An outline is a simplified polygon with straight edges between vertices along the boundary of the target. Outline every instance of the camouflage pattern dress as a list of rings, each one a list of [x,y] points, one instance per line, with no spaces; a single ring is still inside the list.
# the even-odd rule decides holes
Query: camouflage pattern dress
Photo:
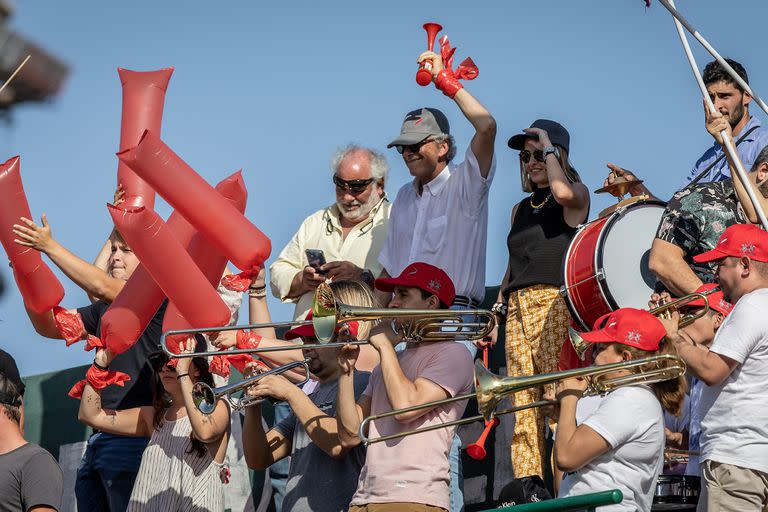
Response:
[[[680,247],[684,253],[684,258],[696,275],[705,283],[715,282],[715,265],[711,263],[695,263],[692,258],[696,255],[714,248],[722,232],[729,226],[734,224],[749,223],[739,203],[731,178],[723,181],[702,183],[676,193],[668,203],[659,225],[656,236],[657,238]]]

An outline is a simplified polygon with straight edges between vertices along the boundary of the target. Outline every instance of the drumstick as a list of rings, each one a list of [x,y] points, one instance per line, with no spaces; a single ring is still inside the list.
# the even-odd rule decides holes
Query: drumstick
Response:
[[[16,69],[0,88],[0,94],[14,78],[18,73],[31,57],[31,55],[27,55],[27,56]]]
[[[676,10],[674,6],[674,0],[659,0],[673,16],[677,31],[695,78],[708,108],[711,113],[715,113],[716,109],[708,93],[691,50],[686,36],[683,30],[683,26],[696,37],[729,72],[741,84],[746,85],[727,63],[714,50]],[[746,191],[764,230],[768,231],[768,221],[748,178],[746,171],[737,153],[732,136],[731,138],[724,129],[721,134],[725,150],[735,165],[737,173]],[[746,91],[751,92],[748,87],[742,86]],[[752,95],[761,104],[762,100]],[[762,106],[768,114],[768,109]]]

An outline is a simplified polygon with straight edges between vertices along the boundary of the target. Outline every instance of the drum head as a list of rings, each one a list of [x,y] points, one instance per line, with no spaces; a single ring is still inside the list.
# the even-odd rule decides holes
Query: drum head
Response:
[[[664,208],[663,203],[655,201],[632,204],[622,211],[615,212],[607,223],[598,246],[597,255],[597,267],[603,270],[604,279],[600,283],[606,298],[613,309],[624,307],[647,309],[647,304],[656,282],[656,276],[650,271],[648,266],[650,251]]]

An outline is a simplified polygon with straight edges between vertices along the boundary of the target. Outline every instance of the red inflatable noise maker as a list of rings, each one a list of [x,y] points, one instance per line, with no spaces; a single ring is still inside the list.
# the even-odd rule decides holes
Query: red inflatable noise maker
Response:
[[[13,268],[13,275],[26,306],[35,313],[42,314],[49,311],[63,299],[64,289],[49,267],[43,261],[40,254],[37,250],[14,243],[13,224],[19,224],[21,217],[32,219],[20,174],[20,159],[17,155],[0,165],[0,241],[6,252]]]
[[[484,445],[491,430],[500,423],[498,418],[493,418],[493,420],[485,423],[485,427],[481,435],[476,442],[471,444],[466,447],[467,454],[474,460],[482,460],[486,458],[487,453]]]

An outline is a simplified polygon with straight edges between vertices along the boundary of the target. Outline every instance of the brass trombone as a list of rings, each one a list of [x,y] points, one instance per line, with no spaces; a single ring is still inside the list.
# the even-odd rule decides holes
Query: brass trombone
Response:
[[[195,407],[202,413],[208,415],[215,410],[217,400],[221,398],[227,401],[233,410],[241,410],[262,400],[245,396],[238,398],[231,395],[244,390],[266,376],[284,373],[298,367],[303,367],[305,371],[305,379],[295,385],[300,386],[308,382],[310,374],[308,365],[310,358],[304,360],[292,362],[261,373],[239,382],[214,388],[203,382],[197,382],[193,385],[192,396]]]
[[[167,344],[167,338],[174,335],[276,327],[291,327],[305,325],[312,325],[319,344],[313,345],[313,349],[326,348],[339,348],[348,345],[357,345],[368,344],[368,340],[360,340],[344,342],[335,342],[337,325],[353,321],[380,321],[384,319],[412,319],[410,323],[393,327],[405,340],[418,342],[427,341],[480,340],[490,335],[496,324],[496,317],[491,311],[479,309],[455,310],[442,310],[401,309],[360,307],[344,304],[335,298],[333,291],[327,283],[323,283],[316,289],[312,312],[312,320],[304,321],[269,323],[165,331],[161,337],[161,347],[170,358],[209,357],[219,355],[256,354],[290,350],[300,350],[302,345],[245,349],[184,353],[177,354],[171,351]],[[482,318],[486,321],[474,322],[465,322],[461,320],[462,315],[473,315]]]
[[[701,299],[704,303],[704,308],[696,313],[688,313],[681,316],[678,324],[678,328],[682,328],[691,324],[709,312],[709,304],[707,296],[719,290],[719,288],[714,288],[703,292],[692,293],[680,298],[651,309],[647,311],[654,316],[665,318],[670,318],[672,310],[678,309],[684,307],[689,303],[695,300]],[[583,339],[578,331],[569,325],[568,330],[568,337],[579,359],[584,360],[585,354],[588,348],[591,344]]]
[[[515,412],[525,409],[539,407],[556,403],[556,401],[543,400],[505,410],[496,411],[496,407],[502,399],[521,390],[544,385],[576,377],[585,377],[588,382],[587,390],[583,395],[588,396],[604,394],[622,386],[653,383],[676,378],[685,373],[686,366],[682,359],[675,355],[663,354],[640,359],[537,375],[518,377],[505,377],[494,374],[487,370],[480,361],[475,361],[475,392],[365,417],[359,427],[358,435],[365,445],[448,427],[484,420],[489,421],[498,416]],[[476,398],[480,415],[376,438],[369,438],[365,433],[370,422],[383,418],[466,400]],[[607,375],[619,371],[630,371],[630,374],[608,378]]]

